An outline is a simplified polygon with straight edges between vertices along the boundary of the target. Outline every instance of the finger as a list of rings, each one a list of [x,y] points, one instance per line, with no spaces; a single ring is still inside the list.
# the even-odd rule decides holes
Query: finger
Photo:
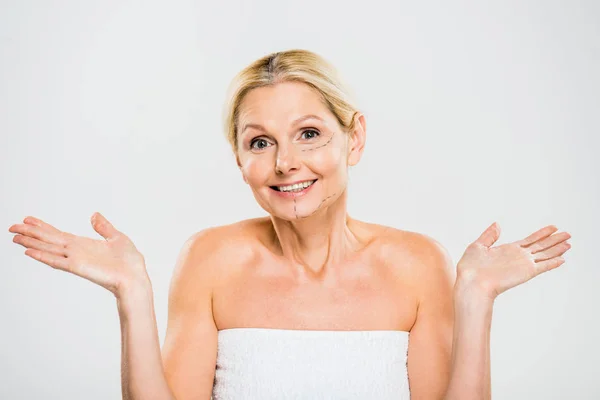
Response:
[[[562,257],[556,257],[548,260],[535,263],[535,268],[538,274],[557,268],[565,262],[565,259]]]
[[[18,233],[27,236],[52,244],[63,246],[65,246],[68,240],[64,234],[58,230],[54,231],[39,227],[34,225],[28,224],[15,224],[9,228],[9,231],[13,233]]]
[[[101,214],[101,213],[97,212],[92,215],[91,219],[92,225],[95,231],[108,240],[109,239],[117,237],[121,233],[115,229],[113,225]]]
[[[546,250],[534,254],[534,259],[536,262],[540,261],[544,261],[555,257],[560,256],[570,249],[571,245],[567,242],[562,242]]]
[[[69,271],[68,259],[65,257],[59,256],[45,252],[33,249],[26,249],[25,254],[35,259],[56,269],[64,270]]]
[[[566,232],[562,232],[557,234],[552,235],[542,240],[536,242],[526,247],[532,254],[545,250],[549,248],[567,240],[571,238],[570,234]]]
[[[559,229],[553,225],[549,225],[535,232],[524,239],[518,242],[522,247],[527,246],[531,244],[547,237],[551,235]]]
[[[57,255],[62,256],[66,256],[65,247],[55,245],[41,241],[37,239],[22,235],[15,235],[12,241],[25,247],[47,252]]]
[[[28,224],[36,226],[40,228],[56,232],[62,232],[58,230],[58,229],[51,225],[37,218],[30,216],[28,216],[22,221],[26,224]]]
[[[487,247],[491,247],[498,239],[500,235],[500,226],[495,222],[487,228],[480,236],[475,242],[482,245]]]

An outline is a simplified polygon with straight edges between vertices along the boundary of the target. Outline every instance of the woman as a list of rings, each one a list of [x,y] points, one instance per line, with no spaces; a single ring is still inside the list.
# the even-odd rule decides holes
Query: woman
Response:
[[[178,258],[170,289],[168,325],[162,355],[158,339],[151,286],[143,258],[130,239],[97,212],[91,217],[93,228],[106,240],[94,240],[63,232],[32,216],[10,227],[15,242],[27,248],[24,254],[53,267],[74,273],[106,288],[116,295],[122,330],[122,383],[124,399],[222,399],[319,398],[482,399],[491,397],[490,382],[489,340],[493,301],[501,293],[563,263],[570,235],[548,225],[520,241],[493,247],[501,232],[494,222],[467,248],[455,269],[445,248],[426,235],[358,221],[346,214],[348,167],[357,164],[365,147],[366,119],[351,103],[333,68],[318,55],[301,49],[264,56],[243,70],[234,80],[226,115],[227,134],[243,178],[268,216],[204,230],[189,237]]]

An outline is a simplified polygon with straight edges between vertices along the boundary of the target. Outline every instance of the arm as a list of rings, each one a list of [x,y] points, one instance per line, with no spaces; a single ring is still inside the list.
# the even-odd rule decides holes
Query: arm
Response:
[[[119,307],[120,311],[123,335],[122,340],[123,351],[122,365],[123,399],[185,400],[190,399],[211,399],[216,360],[217,332],[212,313],[212,273],[210,268],[217,246],[211,229],[197,234],[186,241],[178,257],[171,282],[169,297],[169,310],[166,334],[161,356],[150,286],[135,285],[136,290],[132,290]]]
[[[132,283],[117,301],[121,327],[121,340],[122,364],[121,375],[123,400],[139,399],[176,400],[169,388],[163,371],[151,284],[149,280],[145,282],[140,280]]]
[[[144,257],[126,235],[118,230],[100,213],[94,213],[91,219],[94,230],[105,239],[99,240],[79,236],[64,232],[41,220],[30,216],[24,219],[24,223],[11,226],[8,230],[17,234],[12,240],[27,248],[25,254],[56,269],[62,270],[84,278],[101,286],[115,295],[119,312],[122,337],[122,390],[124,399],[151,399],[170,400],[174,399],[167,385],[163,371],[153,303],[152,287],[146,271]]]
[[[122,386],[123,398],[127,400],[180,400],[210,398],[215,367],[217,332],[212,315],[212,271],[210,267],[226,261],[218,245],[225,234],[212,234],[223,230],[210,229],[192,236],[183,247],[174,272],[169,299],[169,319],[165,341],[164,368],[160,350],[151,284],[146,271],[144,258],[127,235],[117,230],[101,213],[94,213],[91,219],[94,230],[102,236],[104,240],[91,239],[64,232],[41,220],[30,216],[24,219],[23,224],[12,225],[8,231],[15,233],[13,241],[27,248],[25,254],[56,269],[62,270],[87,279],[110,291],[116,296],[121,326],[122,340]]]
[[[438,399],[451,400],[490,399],[490,338],[492,303],[483,297],[456,278],[456,270],[446,249],[434,239],[428,237],[420,246],[421,266],[418,279],[421,287],[417,318],[410,335],[408,365],[411,393],[411,400],[425,400]]]
[[[501,230],[495,222],[485,230],[476,241],[469,245],[457,265],[457,279],[454,292],[456,313],[454,337],[453,360],[451,379],[445,399],[450,400],[461,399],[491,399],[490,358],[490,336],[493,302],[502,292],[532,279],[540,274],[556,268],[563,264],[565,260],[562,256],[571,247],[567,241],[571,236],[567,232],[555,233],[558,229],[552,225],[547,226],[518,241],[492,247],[499,238]]]
[[[222,231],[218,228],[210,228],[191,237],[183,247],[174,272],[170,287],[168,319],[165,340],[162,353],[166,378],[173,392],[178,400],[207,399],[211,398],[216,366],[218,331],[212,314],[212,294],[215,281],[214,267],[228,262],[222,250]]]
[[[560,266],[565,260],[561,257],[571,246],[565,241],[571,236],[567,233],[553,234],[558,229],[552,225],[542,228],[525,239],[492,248],[500,233],[497,224],[492,224],[477,240],[468,247],[457,266],[456,281],[452,286],[452,263],[445,249],[434,241],[435,246],[429,246],[429,251],[421,252],[429,255],[423,269],[425,275],[421,281],[424,287],[415,327],[415,354],[417,359],[409,373],[412,389],[414,376],[416,380],[416,399],[472,400],[491,399],[490,346],[490,337],[493,302],[499,294],[542,273]],[[433,350],[439,351],[441,340],[439,334],[447,326],[446,321],[453,312],[446,306],[451,297],[454,305],[451,367],[447,389],[442,385],[448,370],[438,360],[445,360],[445,353],[436,354],[427,349],[428,341]],[[426,380],[431,380],[433,387],[426,389]]]
[[[486,298],[473,291],[459,279],[456,284],[454,292],[455,312],[455,319],[453,339],[452,366],[450,382],[444,400],[470,400],[491,399],[490,344],[490,336],[492,316],[493,301]]]
[[[455,281],[456,272],[448,253],[438,242],[424,235],[419,235],[415,241],[417,258],[413,264],[419,267],[415,268],[418,293],[418,304],[416,321],[410,331],[408,358],[408,372],[410,383],[411,400],[423,400],[442,399],[449,382],[451,370],[452,342],[454,322],[453,288]]]

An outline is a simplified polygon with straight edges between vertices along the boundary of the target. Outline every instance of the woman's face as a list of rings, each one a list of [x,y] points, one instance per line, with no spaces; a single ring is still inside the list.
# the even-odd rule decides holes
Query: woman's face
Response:
[[[250,187],[259,205],[273,216],[286,220],[292,220],[311,216],[334,201],[346,190],[348,165],[356,164],[362,150],[362,144],[356,149],[356,144],[341,128],[335,117],[323,102],[319,94],[308,85],[296,82],[283,82],[275,85],[253,89],[247,93],[241,104],[238,125],[238,144],[237,161],[246,182]]]

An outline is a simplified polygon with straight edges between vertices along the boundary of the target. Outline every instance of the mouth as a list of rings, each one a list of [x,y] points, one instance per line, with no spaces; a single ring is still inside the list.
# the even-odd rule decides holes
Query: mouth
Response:
[[[285,193],[298,193],[306,191],[309,188],[318,180],[316,179],[312,180],[308,180],[291,185],[277,186],[270,186],[270,188],[278,192]]]

